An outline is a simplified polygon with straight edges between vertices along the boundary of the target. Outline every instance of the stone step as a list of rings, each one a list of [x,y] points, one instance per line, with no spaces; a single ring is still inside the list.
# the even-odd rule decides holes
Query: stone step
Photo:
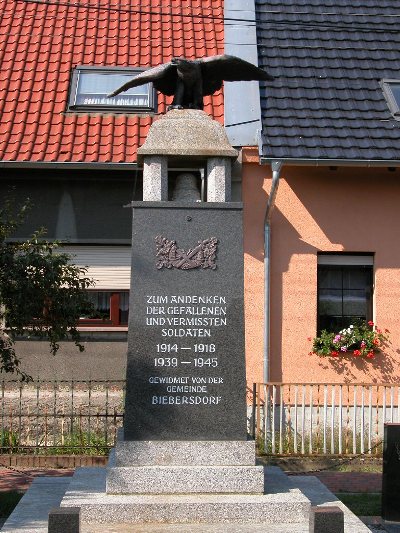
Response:
[[[255,466],[255,441],[125,441],[122,428],[118,432],[116,445],[112,452],[115,456],[115,466],[215,466]]]
[[[106,477],[105,469],[97,468],[82,468],[77,470],[63,499],[61,506],[80,506],[82,522],[91,523],[116,523],[120,522],[161,524],[166,523],[258,523],[273,524],[278,522],[297,523],[308,521],[310,502],[298,489],[287,488],[285,492],[260,495],[236,494],[148,495],[114,495],[105,493]]]
[[[199,466],[154,466],[140,467],[107,467],[106,493],[111,494],[166,494],[225,493],[264,494],[264,472],[262,466]]]
[[[277,522],[294,523],[307,521],[310,510],[310,502],[303,497],[292,493],[289,497],[275,498],[271,495],[256,496],[252,495],[194,495],[190,496],[172,495],[107,495],[95,498],[91,501],[71,500],[63,500],[62,506],[81,506],[81,519],[87,523],[118,522],[141,523],[210,523],[259,523],[272,524]]]

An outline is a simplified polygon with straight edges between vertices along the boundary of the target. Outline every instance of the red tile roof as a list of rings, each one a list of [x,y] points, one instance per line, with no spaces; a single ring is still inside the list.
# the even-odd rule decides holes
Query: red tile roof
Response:
[[[119,114],[75,113],[67,112],[67,101],[72,69],[78,65],[150,67],[168,61],[174,56],[184,56],[190,59],[223,53],[223,0],[131,0],[110,2],[105,0],[74,2],[66,0],[55,1],[29,0],[3,0],[0,10],[0,24],[2,39],[0,46],[0,161],[62,162],[99,162],[128,163],[135,162],[137,148],[143,143],[152,122],[152,117]],[[223,97],[221,91],[205,99],[205,111],[219,121],[223,122]],[[171,99],[158,94],[158,111],[163,112]]]

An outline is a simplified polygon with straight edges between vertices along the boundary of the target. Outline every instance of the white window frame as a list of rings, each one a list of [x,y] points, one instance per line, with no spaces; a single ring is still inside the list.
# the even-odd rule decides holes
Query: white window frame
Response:
[[[395,97],[392,90],[392,86],[395,85],[400,87],[400,79],[383,79],[381,82],[381,86],[386,100],[389,108],[393,116],[396,120],[400,120],[400,102]]]
[[[138,68],[92,66],[78,65],[73,70],[70,87],[68,110],[73,112],[104,111],[116,113],[156,113],[157,101],[155,89],[151,83],[146,84],[147,90],[148,105],[133,105],[125,104],[121,105],[119,102],[123,99],[123,93],[115,97],[107,99],[107,103],[94,103],[84,104],[78,102],[78,91],[80,76],[91,73],[106,74],[111,76],[114,74],[121,74],[128,75],[132,78],[145,69]],[[120,81],[116,81],[115,90],[121,85]],[[107,95],[105,91],[104,97]]]

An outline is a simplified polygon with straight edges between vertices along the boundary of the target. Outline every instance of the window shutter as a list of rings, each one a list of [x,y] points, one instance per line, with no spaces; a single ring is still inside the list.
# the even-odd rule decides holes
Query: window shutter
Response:
[[[73,263],[82,267],[88,267],[87,276],[92,278],[97,282],[93,289],[109,290],[125,289],[129,290],[130,286],[131,260],[131,246],[77,246],[62,246],[64,251],[74,256]]]

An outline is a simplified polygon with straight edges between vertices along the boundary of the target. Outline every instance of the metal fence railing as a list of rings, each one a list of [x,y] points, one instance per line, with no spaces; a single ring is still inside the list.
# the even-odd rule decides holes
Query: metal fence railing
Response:
[[[292,455],[355,455],[359,454],[382,455],[383,426],[385,422],[400,422],[400,384],[335,384],[255,383],[253,386],[253,401],[251,423],[251,432],[257,440],[259,450],[267,454]]]
[[[114,445],[117,429],[122,426],[125,388],[125,381],[87,381],[37,381],[26,383],[15,381],[0,381],[0,453],[71,454],[89,453],[98,455],[105,454]]]
[[[277,455],[354,455],[359,454],[378,455],[382,453],[383,426],[385,422],[400,422],[400,384],[319,384],[255,383],[253,387],[250,432],[257,441],[259,452]],[[0,453],[57,454],[106,454],[115,443],[117,429],[123,425],[125,381],[37,381],[26,383],[15,381],[0,381]]]

